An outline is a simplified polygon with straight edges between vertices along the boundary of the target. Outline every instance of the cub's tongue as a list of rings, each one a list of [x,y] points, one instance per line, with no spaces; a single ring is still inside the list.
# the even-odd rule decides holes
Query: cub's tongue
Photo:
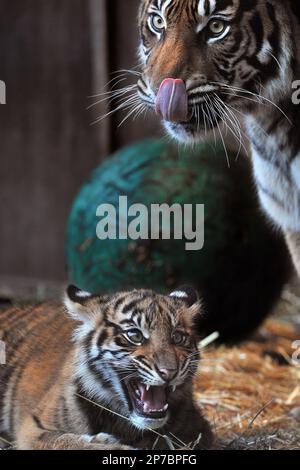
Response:
[[[188,122],[188,98],[185,83],[180,79],[176,79],[166,78],[162,83],[158,92],[156,99],[156,112],[163,117],[164,120],[176,122]]]
[[[148,391],[145,385],[141,383],[138,385],[141,395],[141,400],[144,405],[144,412],[150,412],[161,411],[166,409],[167,401],[166,388],[163,386],[151,386]]]

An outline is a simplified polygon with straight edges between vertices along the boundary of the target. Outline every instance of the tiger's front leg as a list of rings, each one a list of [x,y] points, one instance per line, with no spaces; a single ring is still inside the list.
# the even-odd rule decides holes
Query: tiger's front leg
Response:
[[[300,281],[300,233],[287,231],[285,234],[286,241],[293,261],[295,267],[298,274],[299,279]]]
[[[137,450],[129,446],[124,445],[113,436],[105,433],[101,433],[95,436],[85,435],[78,435],[70,433],[65,433],[43,429],[36,423],[30,419],[20,427],[19,431],[17,434],[17,450],[76,450],[105,451],[124,450],[126,451]]]

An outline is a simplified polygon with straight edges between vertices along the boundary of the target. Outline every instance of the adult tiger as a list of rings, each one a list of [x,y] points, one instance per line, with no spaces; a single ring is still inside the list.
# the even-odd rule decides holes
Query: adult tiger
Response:
[[[221,132],[220,124],[222,120],[234,135],[238,135],[242,130],[238,127],[237,114],[243,122],[251,148],[254,176],[261,205],[275,225],[283,230],[297,270],[300,276],[300,134],[296,127],[300,122],[300,109],[295,91],[300,75],[300,44],[299,1],[283,2],[279,0],[142,0],[139,17],[141,36],[140,54],[143,66],[143,73],[137,84],[141,100],[160,114],[168,133],[176,139],[186,143],[197,142],[208,128],[216,128]]]
[[[192,394],[192,381],[199,365],[198,335],[194,330],[194,317],[203,311],[197,294],[192,288],[182,288],[164,297],[149,290],[137,290],[108,296],[96,296],[69,286],[65,302],[69,316],[57,305],[42,305],[37,307],[13,308],[0,314],[0,327],[6,347],[7,363],[0,366],[0,432],[5,433],[18,449],[47,450],[127,450],[131,447],[152,449],[158,437],[168,436],[175,447],[194,442],[198,449],[208,448],[213,441],[209,425],[194,402]],[[158,445],[163,448],[169,448],[163,438]]]

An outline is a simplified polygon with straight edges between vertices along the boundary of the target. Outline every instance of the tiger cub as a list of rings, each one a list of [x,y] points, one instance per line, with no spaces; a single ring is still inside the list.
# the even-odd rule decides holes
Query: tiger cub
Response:
[[[201,311],[201,305],[195,290],[183,288],[167,296],[157,294],[149,290],[137,290],[109,296],[95,296],[70,286],[65,297],[66,315],[62,308],[52,305],[21,309],[15,308],[0,314],[0,329],[4,334],[3,339],[6,344],[7,364],[0,366],[0,432],[10,437],[18,450],[77,450],[153,449],[154,443],[161,448],[168,448],[165,438],[157,439],[161,436],[168,436],[174,447],[197,442],[199,449],[208,449],[213,441],[210,426],[194,403],[192,393],[192,381],[199,363],[198,338],[193,328],[194,319]]]
[[[222,136],[222,123],[230,134],[240,140],[243,130],[239,127],[242,121],[250,145],[255,182],[261,206],[275,226],[283,231],[300,278],[300,135],[299,131],[300,115],[300,1],[295,0],[141,0],[139,22],[141,43],[140,48],[142,72],[138,82],[138,93],[145,106],[154,109],[161,118],[168,133],[174,138],[186,144],[200,141],[209,129]]]

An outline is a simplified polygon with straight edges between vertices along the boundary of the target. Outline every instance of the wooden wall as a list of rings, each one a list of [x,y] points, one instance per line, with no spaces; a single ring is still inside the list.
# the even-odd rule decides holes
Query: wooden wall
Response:
[[[155,121],[147,120],[143,126],[130,122],[120,130],[116,129],[122,115],[116,116],[96,126],[90,126],[94,116],[86,108],[91,102],[88,97],[103,90],[104,85],[112,78],[111,71],[136,65],[136,17],[139,0],[0,0],[0,79],[5,81],[7,88],[7,105],[0,105],[0,126],[1,146],[0,169],[0,295],[10,295],[21,287],[52,281],[64,281],[65,275],[64,237],[66,221],[73,198],[94,167],[113,150],[138,139],[158,132]],[[95,111],[101,115],[105,110],[100,105]]]

